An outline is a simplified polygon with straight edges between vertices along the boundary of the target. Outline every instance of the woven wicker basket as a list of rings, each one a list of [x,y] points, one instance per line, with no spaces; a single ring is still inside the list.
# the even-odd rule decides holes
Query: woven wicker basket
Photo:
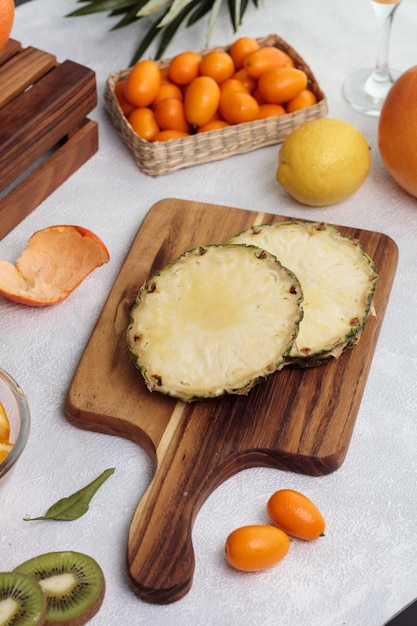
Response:
[[[309,87],[317,96],[317,103],[305,109],[281,116],[234,125],[219,129],[169,141],[152,143],[142,139],[135,133],[121,110],[114,92],[115,84],[127,76],[129,69],[110,74],[106,83],[104,98],[106,108],[110,116],[113,126],[132,152],[136,163],[144,173],[154,176],[170,173],[178,169],[220,159],[254,150],[269,145],[281,143],[290,132],[307,121],[326,115],[328,110],[326,99],[309,67],[293,48],[275,34],[257,40],[261,46],[273,45],[287,52],[294,61],[296,66],[307,74],[309,81]],[[160,67],[166,67],[171,59],[166,59],[158,63]],[[215,49],[228,50],[230,45]],[[202,56],[210,50],[201,51]]]

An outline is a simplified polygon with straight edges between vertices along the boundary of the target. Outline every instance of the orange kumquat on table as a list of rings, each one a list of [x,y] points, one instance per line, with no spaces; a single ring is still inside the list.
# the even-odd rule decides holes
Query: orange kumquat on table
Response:
[[[267,513],[272,522],[279,528],[291,536],[308,541],[314,540],[323,535],[325,528],[325,521],[321,513],[315,504],[305,495],[297,491],[290,489],[283,489],[274,493],[267,502]]]
[[[248,525],[236,529],[230,533],[225,542],[225,556],[228,563],[235,569],[248,572],[254,572],[263,570],[271,567],[275,565],[285,557],[289,550],[290,546],[290,540],[287,534],[275,526],[269,525]]]

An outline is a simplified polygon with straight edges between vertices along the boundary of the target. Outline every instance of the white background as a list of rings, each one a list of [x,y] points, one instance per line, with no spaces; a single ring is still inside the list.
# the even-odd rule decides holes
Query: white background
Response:
[[[33,231],[58,223],[80,224],[95,231],[108,246],[112,262],[92,273],[64,303],[48,308],[28,308],[0,298],[0,363],[25,389],[32,413],[32,426],[28,446],[13,472],[0,484],[0,570],[7,570],[42,552],[69,549],[82,551],[96,558],[103,568],[108,586],[103,606],[92,622],[97,626],[182,625],[380,626],[417,595],[417,443],[416,342],[417,272],[417,201],[398,187],[382,165],[377,146],[377,121],[352,111],[342,98],[342,81],[351,71],[373,63],[375,55],[375,19],[367,0],[266,0],[257,11],[250,5],[238,34],[259,37],[275,32],[293,46],[310,65],[329,101],[329,115],[352,122],[365,134],[371,148],[372,167],[367,181],[355,195],[335,206],[315,210],[295,203],[275,182],[278,146],[154,178],[143,175],[110,125],[101,99],[108,74],[127,67],[146,23],[109,33],[114,20],[102,15],[68,19],[64,15],[80,6],[75,0],[33,0],[17,8],[13,38],[55,54],[59,62],[70,59],[95,69],[100,103],[90,117],[99,121],[100,151],[0,243],[0,255],[15,262]],[[76,366],[133,238],[150,206],[164,197],[177,197],[335,223],[384,232],[396,241],[400,253],[397,274],[347,458],[338,472],[318,478],[259,468],[242,471],[218,488],[205,503],[196,519],[193,534],[196,564],[193,586],[185,598],[169,606],[148,605],[136,597],[129,588],[125,566],[126,538],[132,514],[153,473],[152,462],[144,451],[130,441],[76,429],[66,420],[62,404]],[[237,526],[265,521],[264,506],[270,494],[283,486],[301,490],[318,504],[327,520],[326,538],[312,544],[293,542],[289,556],[275,568],[251,576],[232,571],[223,560],[224,538]],[[109,466],[117,469],[93,499],[89,513],[75,522],[24,522],[23,517],[43,514],[54,501],[79,489]],[[392,37],[391,64],[403,69],[417,64],[417,1],[404,0],[396,15]],[[205,21],[179,33],[166,56],[185,50],[205,47]],[[225,6],[220,12],[210,44],[223,45],[234,41]]]

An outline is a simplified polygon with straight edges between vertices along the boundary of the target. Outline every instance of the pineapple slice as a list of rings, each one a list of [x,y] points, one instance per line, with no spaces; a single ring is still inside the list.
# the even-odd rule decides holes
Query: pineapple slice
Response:
[[[304,313],[297,338],[286,361],[305,367],[318,365],[332,357],[336,358],[347,348],[353,345],[358,341],[371,308],[378,276],[373,262],[356,239],[342,235],[335,227],[324,223],[304,221],[280,222],[253,227],[232,238],[229,243],[260,246],[276,256],[283,265],[291,269],[299,279],[304,297],[303,305]]]
[[[273,255],[256,247],[224,244],[203,246],[188,251],[149,279],[140,291],[131,312],[131,318],[127,333],[128,344],[148,388],[189,402],[196,399],[217,397],[226,394],[246,394],[258,382],[280,368],[294,341],[302,315],[302,294],[298,280],[291,271],[281,265]]]

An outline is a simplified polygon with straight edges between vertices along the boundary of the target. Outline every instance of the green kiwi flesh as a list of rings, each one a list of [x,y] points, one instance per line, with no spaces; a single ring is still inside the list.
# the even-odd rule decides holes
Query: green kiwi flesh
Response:
[[[36,580],[22,573],[12,572],[0,572],[0,624],[3,626],[39,626],[45,624],[46,606],[46,598]]]
[[[98,611],[103,601],[105,590],[105,581],[103,573],[97,562],[90,556],[74,551],[44,553],[19,565],[14,571],[26,574],[35,578],[46,597],[47,604],[46,625],[51,626],[81,626],[87,623]]]

